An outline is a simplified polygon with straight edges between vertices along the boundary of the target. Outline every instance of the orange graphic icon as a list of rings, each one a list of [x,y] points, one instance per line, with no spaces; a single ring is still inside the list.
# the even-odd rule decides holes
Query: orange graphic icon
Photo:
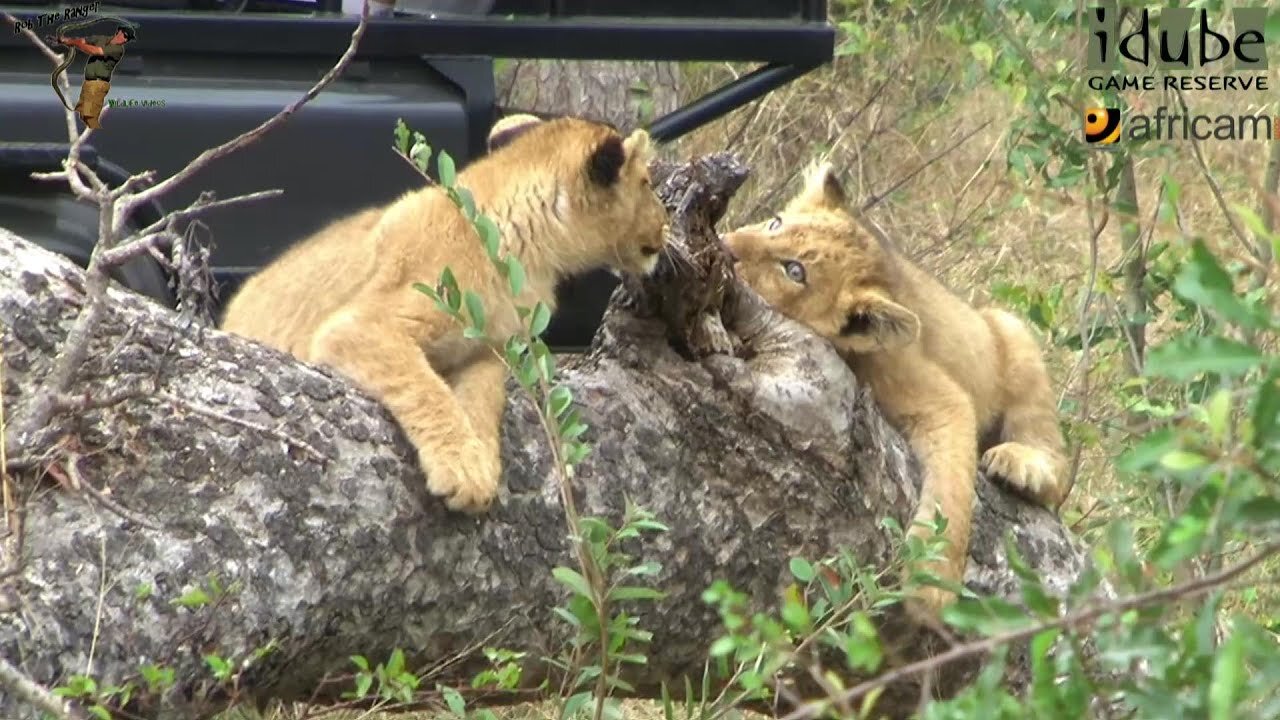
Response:
[[[1087,108],[1084,112],[1084,136],[1087,143],[1106,145],[1113,144],[1119,140],[1121,135],[1121,125],[1120,112],[1118,108],[1095,108]]]

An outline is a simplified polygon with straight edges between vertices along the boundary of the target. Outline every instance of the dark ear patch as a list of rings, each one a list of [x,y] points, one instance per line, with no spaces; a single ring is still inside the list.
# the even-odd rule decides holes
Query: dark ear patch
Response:
[[[625,163],[625,152],[622,138],[616,135],[611,135],[596,147],[588,159],[587,164],[587,174],[592,183],[606,187],[611,186],[619,180],[621,170]]]
[[[857,311],[849,314],[839,332],[840,336],[863,335],[869,335],[878,322],[875,317],[867,312]]]
[[[835,176],[834,172],[829,171],[826,175],[823,182],[823,189],[828,203],[834,206],[843,207],[848,204],[848,196],[840,180]]]

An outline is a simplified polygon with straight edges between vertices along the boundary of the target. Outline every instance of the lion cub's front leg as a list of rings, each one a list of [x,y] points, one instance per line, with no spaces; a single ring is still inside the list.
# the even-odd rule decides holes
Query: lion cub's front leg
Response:
[[[933,535],[932,526],[936,514],[940,512],[947,522],[941,536],[947,541],[941,561],[930,564],[927,569],[943,581],[962,584],[968,556],[977,466],[977,435],[975,410],[964,390],[945,375],[944,371],[922,356],[909,359],[891,358],[881,366],[881,375],[873,383],[874,393],[891,422],[905,434],[923,466],[924,476],[919,502],[909,534],[927,541]],[[935,620],[943,607],[954,600],[954,592],[930,586],[918,586],[906,602],[907,611],[919,620]]]
[[[1064,443],[1057,416],[1057,408],[1039,345],[1023,322],[1012,314],[990,307],[981,312],[996,336],[1000,352],[1002,392],[1005,400],[1001,412],[1000,443],[985,451],[980,464],[983,471],[1004,481],[1016,491],[1050,509],[1056,509],[1068,494]]]
[[[485,453],[495,458],[501,458],[501,425],[506,403],[506,383],[507,369],[502,360],[492,353],[487,351],[476,359],[450,375],[449,382],[458,401]]]
[[[333,366],[363,387],[388,408],[415,447],[431,493],[445,498],[448,508],[473,513],[486,511],[496,494],[500,473],[500,459],[491,442],[478,433],[450,387],[428,362],[421,345],[451,331],[451,319],[443,315],[426,319],[405,317],[384,311],[366,313],[347,307],[323,322],[312,341],[308,360]]]

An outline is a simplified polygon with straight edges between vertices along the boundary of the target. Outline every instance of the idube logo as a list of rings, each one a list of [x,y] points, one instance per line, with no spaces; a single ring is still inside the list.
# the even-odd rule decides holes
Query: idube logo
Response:
[[[1107,0],[1088,10],[1086,65],[1089,86],[1095,90],[1154,90],[1160,87],[1170,90],[1268,90],[1268,64],[1266,33],[1267,6],[1235,7],[1230,10],[1230,30],[1223,16],[1213,17],[1205,8],[1159,7],[1156,21],[1147,7],[1118,8],[1114,0]],[[1126,71],[1125,63],[1140,65],[1147,74],[1132,74]]]

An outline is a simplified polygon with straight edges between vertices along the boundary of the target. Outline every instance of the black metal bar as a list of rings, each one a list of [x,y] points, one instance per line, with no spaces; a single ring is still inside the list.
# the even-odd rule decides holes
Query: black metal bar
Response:
[[[705,95],[693,102],[653,121],[647,129],[651,137],[661,143],[670,142],[747,104],[819,67],[822,63],[801,66],[777,64],[765,65],[738,79]]]
[[[834,28],[826,23],[720,19],[695,21],[616,18],[507,19],[494,17],[435,17],[372,18],[357,55],[362,58],[421,56],[490,56],[495,57],[616,60],[735,61],[812,65],[828,61],[834,52]],[[242,56],[248,51],[258,55],[333,55],[348,43],[357,20],[350,16],[290,16],[186,12],[182,13],[131,11],[117,14],[139,25],[139,52]],[[0,32],[0,49],[27,47],[26,37]],[[11,6],[7,9],[20,17],[32,17],[31,11]]]
[[[0,142],[0,173],[8,175],[21,175],[26,182],[32,172],[54,172],[62,169],[62,161],[69,155],[70,145],[65,143]],[[79,159],[87,167],[92,170],[111,187],[118,187],[131,176],[124,168],[102,157],[92,145],[86,144],[79,150]],[[164,216],[163,207],[155,200],[139,208],[138,227],[144,227],[160,220]],[[60,187],[53,183],[43,183],[44,186],[52,190]]]

